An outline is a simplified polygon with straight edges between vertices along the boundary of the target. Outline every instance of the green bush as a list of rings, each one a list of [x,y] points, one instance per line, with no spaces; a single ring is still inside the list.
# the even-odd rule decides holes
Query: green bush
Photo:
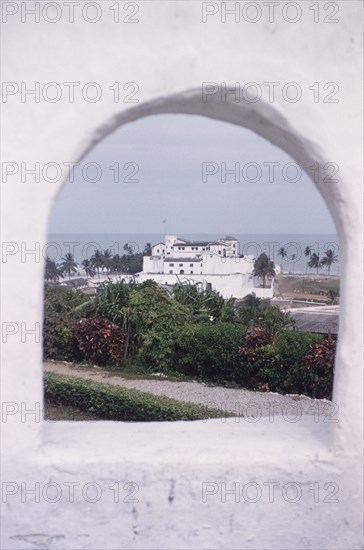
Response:
[[[256,390],[279,391],[279,387],[284,379],[284,367],[276,350],[273,344],[268,344],[255,348],[251,348],[244,346],[239,349],[241,360],[241,365],[239,373],[239,383],[246,388],[252,390]]]
[[[239,302],[236,307],[236,313],[239,320],[248,326],[252,324],[255,326],[260,326],[273,337],[284,329],[294,325],[295,321],[288,312],[283,311],[278,307],[270,304],[270,300],[256,297],[255,293],[252,293]]]
[[[44,379],[45,389],[45,399],[49,402],[77,408],[105,420],[134,421],[164,421],[195,420],[209,418],[219,418],[226,415],[225,412],[214,409],[209,409],[205,406],[186,403],[165,397],[158,396],[132,389],[128,389],[116,386],[96,382],[71,376],[54,373],[45,373]]]
[[[173,288],[173,298],[182,305],[188,306],[193,316],[195,322],[203,322],[210,321],[211,316],[215,320],[226,322],[232,322],[236,320],[235,309],[234,311],[235,298],[224,299],[222,295],[218,292],[209,288],[203,288],[190,282],[176,283]]]
[[[189,308],[172,299],[168,293],[156,285],[142,286],[132,291],[130,295],[128,315],[137,341],[137,359],[144,365],[153,370],[167,370],[171,364],[171,353],[172,345],[178,333],[192,318]]]
[[[59,313],[66,313],[72,317],[77,318],[77,314],[73,313],[75,309],[82,304],[89,301],[89,298],[79,291],[74,289],[70,289],[66,287],[58,286],[53,286],[46,284],[44,288],[44,304],[45,314],[50,312]]]
[[[49,312],[45,316],[43,326],[43,355],[45,359],[72,361],[74,357],[75,351],[72,329],[75,321],[66,314],[62,313]]]
[[[192,376],[213,381],[237,381],[239,377],[240,359],[238,349],[246,329],[243,325],[235,323],[210,322],[205,324],[189,325],[181,329],[176,335],[173,345],[172,366],[176,371]]]
[[[284,331],[276,337],[275,346],[284,366],[285,371],[284,380],[280,382],[276,390],[285,393],[295,393],[308,395],[314,397],[310,387],[310,381],[311,377],[309,372],[304,365],[304,359],[307,352],[313,345],[318,344],[323,341],[323,336],[311,333],[307,333],[295,331]]]
[[[43,347],[43,352],[44,358],[49,359],[72,361],[74,359],[75,349],[72,331],[78,316],[76,309],[89,300],[82,293],[76,290],[63,287],[56,287],[45,284],[44,299]]]
[[[325,354],[326,348],[321,352],[317,352],[316,368],[311,366],[316,349],[321,350],[323,336],[307,333],[292,331],[280,331],[271,343],[265,343],[262,338],[251,338],[251,332],[258,332],[259,337],[259,329],[255,328],[248,332],[243,345],[239,348],[242,364],[240,383],[248,389],[274,391],[282,393],[294,393],[303,394],[313,397],[330,397],[332,387],[332,370],[334,354]],[[329,365],[326,369],[326,358]],[[322,354],[322,363],[319,362]]]
[[[289,367],[301,362],[305,354],[311,345],[319,343],[323,340],[323,336],[315,334],[296,331],[281,331],[275,339],[275,347],[285,365]]]

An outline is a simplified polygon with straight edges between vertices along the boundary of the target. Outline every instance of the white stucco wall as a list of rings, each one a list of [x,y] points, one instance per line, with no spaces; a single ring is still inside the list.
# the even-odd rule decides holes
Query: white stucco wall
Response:
[[[141,283],[149,279],[151,279],[161,285],[165,284],[172,285],[182,282],[201,283],[205,286],[206,283],[210,283],[213,289],[220,293],[225,298],[234,297],[240,299],[253,292],[259,297],[265,298],[269,298],[273,297],[273,287],[266,284],[267,288],[260,288],[257,280],[255,285],[254,278],[244,274],[218,275],[211,275],[199,274],[198,268],[191,268],[187,265],[184,269],[184,274],[179,274],[181,269],[178,262],[173,269],[167,262],[164,274],[152,273],[138,273],[136,280]],[[168,273],[170,270],[174,270],[173,274]],[[191,270],[195,270],[193,274],[189,274]]]
[[[362,3],[349,0],[338,3],[337,23],[324,22],[324,17],[332,19],[330,6],[317,13],[304,2],[299,2],[303,16],[295,23],[288,22],[281,2],[271,24],[266,12],[257,23],[221,21],[220,12],[202,22],[200,1],[139,2],[138,24],[114,23],[110,8],[114,2],[99,2],[103,17],[93,25],[76,14],[73,24],[64,15],[58,23],[21,21],[20,3],[10,2],[20,10],[2,23],[2,76],[5,81],[28,84],[57,82],[65,92],[64,82],[80,82],[80,89],[88,82],[97,82],[104,92],[99,102],[89,103],[78,92],[73,103],[64,97],[56,103],[13,95],[4,103],[2,161],[21,164],[77,162],[101,139],[121,125],[152,113],[185,113],[205,115],[250,128],[285,150],[309,172],[312,164],[334,162],[340,167],[338,181],[325,181],[322,169],[317,184],[333,216],[340,240],[342,275],[340,331],[335,376],[336,423],[313,422],[309,417],[295,421],[262,418],[255,422],[216,421],[171,424],[73,423],[41,423],[39,416],[25,413],[42,404],[42,366],[38,324],[42,320],[43,262],[36,249],[46,242],[48,216],[62,185],[42,178],[36,183],[30,175],[22,182],[20,170],[3,182],[2,198],[3,248],[2,275],[2,397],[5,403],[2,427],[4,455],[2,477],[6,487],[1,548],[98,549],[141,548],[362,549],[362,466],[363,371],[361,337],[362,272],[361,59]],[[232,95],[222,102],[218,92],[202,103],[201,86],[203,82],[236,84],[278,82],[274,101],[235,101]],[[50,502],[51,494],[34,503],[30,494],[21,499],[21,482],[30,490],[38,482],[42,490],[49,482],[78,484],[74,503],[64,491],[58,504]],[[258,502],[222,495],[221,488],[256,483],[266,492]],[[316,82],[322,87],[330,81],[339,84],[338,103],[324,103],[325,90],[316,103],[309,88]],[[120,503],[115,503],[110,485],[138,483],[138,502],[124,502],[126,489],[122,489]],[[115,102],[109,87],[119,81],[122,98],[136,88],[122,88],[128,82],[138,83],[138,103]],[[294,103],[285,100],[281,91],[287,82],[300,83],[302,98]],[[299,483],[303,493],[295,504],[286,500],[281,489],[287,482]],[[103,491],[98,503],[90,502],[94,495],[80,492],[87,483],[98,483]],[[265,483],[278,482],[278,493],[271,503]],[[337,488],[338,502],[326,502],[332,487]],[[213,495],[203,498],[204,482]],[[122,18],[131,11],[127,6],[119,12]],[[311,486],[321,490],[316,500]],[[221,9],[217,3],[210,4],[212,11]]]
[[[244,258],[234,257],[221,257],[215,253],[213,254],[205,254],[203,257],[203,272],[207,274],[220,274],[241,273],[245,274],[252,273],[254,265],[254,261],[253,258],[243,257]]]
[[[164,264],[163,260],[164,259],[159,256],[144,256],[143,259],[143,272],[150,273],[162,273],[164,268]]]

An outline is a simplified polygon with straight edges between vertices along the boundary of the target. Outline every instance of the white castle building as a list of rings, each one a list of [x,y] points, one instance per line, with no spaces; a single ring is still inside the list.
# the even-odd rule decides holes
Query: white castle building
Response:
[[[196,284],[201,284],[205,287],[210,284],[211,288],[219,292],[226,298],[233,296],[240,299],[254,291],[258,297],[273,297],[272,283],[270,288],[260,288],[253,275],[254,256],[241,256],[239,250],[239,242],[235,237],[229,236],[213,241],[191,241],[172,235],[165,235],[165,242],[160,242],[152,246],[152,255],[143,257],[143,271],[136,276],[139,283],[149,279],[155,280],[158,284],[172,285],[178,282],[190,282]]]

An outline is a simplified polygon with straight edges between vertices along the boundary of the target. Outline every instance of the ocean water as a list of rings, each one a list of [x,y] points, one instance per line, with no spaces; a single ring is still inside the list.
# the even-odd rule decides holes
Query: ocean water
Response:
[[[287,250],[288,256],[283,262],[283,271],[289,273],[306,273],[307,262],[308,258],[304,256],[304,249],[308,246],[322,258],[326,250],[331,249],[338,255],[339,261],[331,266],[330,273],[334,275],[340,275],[340,254],[337,234],[233,234],[240,241],[240,252],[246,255],[257,256],[264,251],[275,263],[280,265],[282,261],[278,253],[279,248],[283,247]],[[127,243],[131,246],[134,252],[142,252],[146,243],[155,244],[164,240],[164,234],[49,234],[47,244],[43,253],[58,263],[65,253],[72,252],[77,263],[81,263],[85,259],[91,257],[96,249],[102,250],[110,249],[113,254],[125,254],[123,247]],[[190,234],[186,233],[177,235],[190,240],[205,240],[210,241],[226,236],[219,234]],[[321,268],[318,273],[327,273],[327,269]],[[316,273],[316,270],[308,269],[308,273]],[[295,258],[291,259],[294,254]]]

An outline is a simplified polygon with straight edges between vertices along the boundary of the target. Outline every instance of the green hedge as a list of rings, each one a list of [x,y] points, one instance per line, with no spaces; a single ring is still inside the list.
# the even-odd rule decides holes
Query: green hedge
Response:
[[[101,419],[124,421],[165,421],[196,420],[210,418],[220,418],[226,415],[225,412],[199,405],[190,404],[165,397],[112,385],[104,384],[85,379],[54,373],[45,373],[44,380],[46,401],[67,406],[74,406],[81,410],[95,415]]]
[[[176,336],[173,346],[172,364],[171,368],[176,371],[191,376],[218,382],[238,380],[241,367],[241,359],[239,353],[239,349],[246,331],[246,327],[238,323],[209,322],[195,325],[188,325],[182,328]]]

